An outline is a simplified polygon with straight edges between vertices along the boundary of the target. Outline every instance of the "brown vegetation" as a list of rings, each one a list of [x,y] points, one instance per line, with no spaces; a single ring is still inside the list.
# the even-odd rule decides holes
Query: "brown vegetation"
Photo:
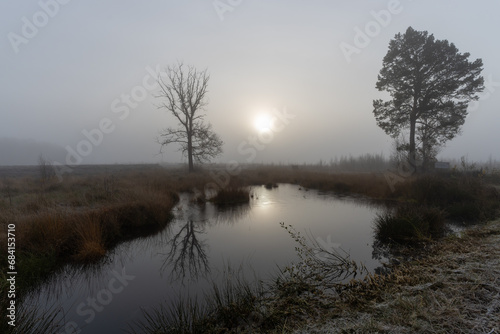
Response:
[[[148,168],[131,169],[110,173],[105,170],[67,175],[61,184],[54,178],[45,179],[42,187],[37,176],[29,176],[4,178],[0,183],[0,218],[1,232],[0,247],[7,250],[5,233],[7,224],[15,223],[16,227],[16,252],[19,275],[18,282],[20,290],[29,287],[67,261],[86,262],[99,260],[113,247],[124,240],[158,231],[168,223],[172,210],[181,192],[193,192],[205,199],[205,187],[222,179],[229,180],[228,184],[219,184],[218,194],[221,203],[233,203],[242,200],[249,201],[248,185],[266,185],[272,187],[280,183],[298,184],[302,187],[391,201],[395,203],[413,203],[417,209],[400,211],[404,220],[417,222],[419,227],[416,236],[428,239],[440,234],[443,214],[460,221],[471,219],[483,221],[494,216],[497,212],[499,201],[498,189],[485,186],[485,179],[457,174],[408,178],[396,185],[395,191],[391,191],[383,173],[333,173],[311,169],[271,166],[250,168],[246,167],[237,175],[224,178],[213,177],[222,170],[202,170],[189,174],[182,170],[148,166]],[[384,295],[372,285],[380,281],[385,288],[392,278],[398,284],[412,277],[399,269],[402,275],[387,278],[375,277],[364,283],[355,283],[364,286],[364,293],[378,300]],[[281,321],[289,316],[288,306],[281,299],[272,307],[278,307],[276,314],[283,312]],[[298,310],[315,299],[315,295],[302,300],[294,298]],[[341,301],[359,305],[354,295],[346,291],[341,295],[347,298]],[[400,230],[403,242],[415,236],[406,230]],[[311,304],[310,310],[316,312],[318,307],[331,307]],[[390,232],[397,229],[389,228],[388,240],[395,240]],[[429,223],[429,217],[436,218],[434,223]],[[315,294],[323,295],[318,289],[314,289]],[[282,328],[290,328],[284,323]]]
[[[215,196],[209,199],[211,202],[218,205],[231,205],[235,204],[248,203],[250,200],[250,193],[248,189],[244,187],[229,186],[219,190]]]
[[[32,176],[4,178],[0,185],[3,195],[0,199],[0,224],[16,223],[18,246],[20,251],[35,252],[54,251],[60,256],[79,260],[94,259],[121,240],[146,230],[154,229],[165,224],[180,192],[197,192],[203,199],[206,185],[215,183],[217,171],[203,170],[189,174],[182,170],[149,166],[143,169],[139,168],[110,173],[105,171],[76,175],[67,175],[61,184],[54,178],[44,180],[44,188],[40,188],[36,173]],[[292,183],[307,188],[353,195],[359,195],[377,199],[392,199],[401,202],[413,202],[428,206],[433,206],[445,211],[449,217],[459,220],[466,220],[472,217],[484,220],[492,217],[497,210],[498,190],[483,187],[480,179],[467,177],[428,177],[410,178],[398,184],[393,193],[382,173],[335,173],[278,166],[246,167],[238,175],[230,177],[228,184],[220,184],[217,195],[212,199],[216,203],[235,203],[249,200],[247,185],[267,185],[272,187],[278,183]]]
[[[373,275],[361,281],[352,281],[349,285],[340,286],[338,298],[321,300],[320,317],[321,326],[310,321],[306,332],[320,333],[375,332],[398,333],[494,333],[500,326],[500,286],[498,280],[500,276],[500,220],[484,226],[478,226],[458,236],[450,236],[438,243],[432,244],[422,258],[394,269],[392,274],[385,276]]]
[[[367,196],[373,198],[386,198],[390,195],[391,191],[383,173],[351,173],[343,172],[333,173],[328,170],[316,170],[313,168],[292,168],[288,166],[261,166],[263,167],[246,168],[238,175],[231,179],[243,185],[264,185],[273,188],[279,183],[288,183],[300,185],[305,188],[309,188],[324,191],[330,191],[347,194]]]
[[[174,180],[160,169],[144,175],[139,171],[118,173],[111,175],[105,172],[89,175],[68,175],[61,184],[55,178],[45,179],[42,188],[36,175],[5,179],[0,186],[4,191],[0,201],[1,248],[7,250],[5,232],[8,224],[15,224],[16,246],[16,263],[19,274],[17,283],[21,292],[44,278],[62,264],[69,262],[94,262],[103,258],[109,250],[122,241],[158,231],[164,227],[170,219],[172,209],[178,199],[177,193],[183,185],[172,186]]]

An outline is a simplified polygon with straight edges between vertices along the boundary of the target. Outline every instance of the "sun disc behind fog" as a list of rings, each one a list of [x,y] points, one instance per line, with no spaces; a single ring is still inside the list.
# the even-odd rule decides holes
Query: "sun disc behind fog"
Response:
[[[254,124],[257,131],[262,132],[266,132],[271,131],[273,124],[273,119],[270,115],[266,114],[260,114],[255,120]]]

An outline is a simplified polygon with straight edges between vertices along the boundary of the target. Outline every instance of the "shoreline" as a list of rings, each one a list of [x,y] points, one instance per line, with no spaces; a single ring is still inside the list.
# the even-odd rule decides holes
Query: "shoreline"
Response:
[[[488,223],[468,228],[459,234],[447,237],[430,245],[427,256],[398,266],[391,274],[385,277],[374,276],[362,281],[352,282],[348,288],[336,298],[325,301],[329,308],[318,318],[303,325],[301,329],[294,330],[293,333],[344,333],[348,332],[419,333],[500,333],[500,218]]]

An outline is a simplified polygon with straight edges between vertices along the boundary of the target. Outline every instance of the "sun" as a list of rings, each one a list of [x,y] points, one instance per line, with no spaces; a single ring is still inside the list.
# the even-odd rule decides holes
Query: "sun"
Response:
[[[254,124],[257,131],[262,132],[266,132],[271,131],[272,127],[273,119],[269,114],[260,114],[260,115],[256,117]]]

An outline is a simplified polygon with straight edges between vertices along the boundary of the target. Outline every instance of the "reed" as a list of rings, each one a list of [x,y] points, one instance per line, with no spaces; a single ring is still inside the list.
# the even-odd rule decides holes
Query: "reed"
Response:
[[[411,204],[403,204],[392,210],[387,210],[384,214],[379,214],[375,220],[375,237],[380,241],[386,243],[412,243],[437,237],[442,236],[444,232],[445,222],[445,215],[443,211],[436,208]]]
[[[492,219],[497,215],[500,204],[500,195],[497,189],[490,185],[485,184],[480,177],[472,177],[460,173],[440,176],[436,175],[427,175],[411,178],[408,181],[397,186],[395,194],[406,201],[413,201],[425,206],[431,206],[439,208],[445,211],[448,219],[462,223],[469,224]]]
[[[182,298],[170,307],[163,304],[151,309],[143,311],[144,320],[131,324],[131,333],[156,333],[189,334],[220,333],[224,332],[233,333],[240,333],[245,328],[252,328],[252,324],[262,325],[263,319],[258,302],[262,297],[265,291],[261,282],[249,283],[245,278],[240,268],[236,269],[228,265],[226,269],[225,278],[220,285],[212,281],[212,288],[203,299]]]
[[[229,186],[218,191],[216,195],[210,199],[211,202],[218,205],[230,205],[246,203],[250,202],[250,190],[246,187]]]
[[[76,230],[76,234],[79,244],[76,253],[73,257],[76,260],[80,262],[92,262],[101,259],[106,254],[106,250],[104,244],[103,228],[95,215],[86,215],[84,220],[77,222]]]

